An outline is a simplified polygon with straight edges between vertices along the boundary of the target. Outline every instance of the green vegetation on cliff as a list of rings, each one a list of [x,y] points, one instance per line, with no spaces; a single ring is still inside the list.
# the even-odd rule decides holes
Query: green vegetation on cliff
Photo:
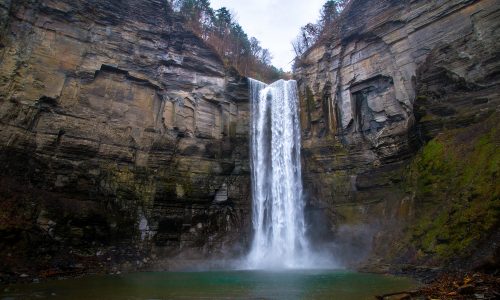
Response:
[[[273,66],[271,62],[272,56],[269,50],[261,47],[260,41],[253,37],[249,37],[230,11],[225,7],[214,10],[208,0],[171,0],[170,4],[175,11],[184,18],[188,28],[205,41],[223,61],[226,66],[235,68],[241,75],[254,78],[266,82],[272,82],[281,78],[290,77],[284,71]]]
[[[498,147],[500,140],[500,129],[498,113],[483,122],[464,129],[457,129],[445,131],[430,141],[423,147],[410,166],[406,184],[410,192],[414,194],[416,211],[414,215],[416,219],[406,232],[406,241],[414,246],[416,260],[428,261],[432,257],[445,260],[457,257],[466,257],[477,243],[488,238],[494,228],[498,228],[500,208],[500,186],[498,182],[500,171],[500,154]]]

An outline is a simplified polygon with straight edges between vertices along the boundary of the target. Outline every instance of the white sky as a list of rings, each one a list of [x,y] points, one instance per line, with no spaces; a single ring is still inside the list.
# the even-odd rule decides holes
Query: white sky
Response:
[[[272,54],[273,58],[273,65],[290,72],[294,55],[291,43],[299,33],[300,27],[310,22],[314,22],[319,18],[320,10],[326,0],[210,0],[214,10],[224,6],[228,8],[231,12],[235,12],[237,20],[249,37],[255,36],[260,42],[263,48],[268,48]]]

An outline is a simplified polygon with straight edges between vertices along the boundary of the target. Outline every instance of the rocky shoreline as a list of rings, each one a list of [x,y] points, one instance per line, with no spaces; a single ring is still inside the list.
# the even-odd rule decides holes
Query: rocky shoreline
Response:
[[[481,273],[460,272],[442,274],[429,283],[415,290],[409,291],[404,291],[375,296],[379,300],[428,300],[432,299],[449,300],[482,299],[498,299],[500,296],[500,276]]]

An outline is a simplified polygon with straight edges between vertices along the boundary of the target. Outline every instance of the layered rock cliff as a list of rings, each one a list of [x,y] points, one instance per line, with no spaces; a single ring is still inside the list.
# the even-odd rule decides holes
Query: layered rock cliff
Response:
[[[246,243],[244,232],[249,218],[248,135],[248,83],[233,71],[225,69],[221,60],[202,40],[186,29],[164,0],[86,1],[57,0],[41,1],[1,1],[0,98],[0,257],[3,272],[20,273],[35,269],[53,272],[72,271],[91,266],[106,267],[126,260],[134,268],[156,258],[192,253],[195,258],[237,249]]]
[[[301,97],[305,186],[308,190],[311,220],[318,215],[326,215],[329,223],[322,231],[334,231],[340,248],[356,255],[345,258],[358,260],[371,251],[373,261],[436,266],[449,265],[458,258],[470,258],[476,254],[483,257],[471,264],[480,265],[498,252],[498,210],[499,200],[498,179],[499,159],[498,110],[500,101],[499,74],[500,67],[499,50],[500,6],[497,1],[483,0],[423,1],[353,0],[340,19],[338,35],[313,47],[297,62],[295,76],[298,80]]]
[[[248,243],[250,210],[248,142],[248,89],[246,80],[224,66],[222,61],[204,42],[188,30],[164,0],[84,1],[56,0],[0,1],[0,273],[16,275],[32,272],[54,275],[81,272],[87,268],[108,269],[123,263],[121,268],[132,269],[148,264],[158,265],[161,258],[183,255],[184,259],[242,254]],[[500,5],[494,0],[427,1],[423,0],[353,0],[341,18],[339,35],[312,48],[298,63],[295,74],[300,91],[304,173],[310,237],[320,246],[333,241],[338,257],[352,262],[369,257],[379,267],[407,264],[440,267],[467,260],[467,267],[498,265],[499,175],[499,33]]]

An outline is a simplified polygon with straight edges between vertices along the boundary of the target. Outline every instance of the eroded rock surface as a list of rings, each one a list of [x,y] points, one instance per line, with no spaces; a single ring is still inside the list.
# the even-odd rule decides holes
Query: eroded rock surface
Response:
[[[110,249],[123,255],[110,255],[107,260],[122,259],[143,264],[141,253],[147,252],[154,257],[193,253],[194,257],[229,251],[244,245],[249,216],[248,137],[248,94],[246,80],[224,67],[222,61],[203,41],[187,30],[163,0],[93,1],[52,0],[45,1],[20,1],[0,2],[1,57],[0,62],[0,207],[0,253],[3,271],[17,273],[22,267],[45,268],[70,268],[64,258],[79,253],[74,259],[109,255],[99,249]],[[34,257],[39,261],[35,265],[29,263]]]
[[[375,246],[375,252],[382,256],[393,252],[400,229],[412,224],[412,219],[424,206],[407,185],[408,163],[422,144],[447,130],[466,127],[486,119],[499,107],[499,50],[500,4],[493,0],[410,1],[378,0],[374,1],[354,0],[340,22],[340,33],[336,39],[313,48],[297,63],[296,76],[301,94],[302,112],[304,170],[312,216],[324,214],[330,222],[325,230],[337,231],[339,238],[347,231],[353,238],[341,242],[351,249],[364,249],[349,259],[358,259]],[[419,257],[432,257],[436,252],[431,249]],[[424,262],[437,265],[444,260]],[[430,215],[439,204],[426,212]],[[447,195],[438,201],[447,202]],[[418,256],[418,248],[412,255]]]

